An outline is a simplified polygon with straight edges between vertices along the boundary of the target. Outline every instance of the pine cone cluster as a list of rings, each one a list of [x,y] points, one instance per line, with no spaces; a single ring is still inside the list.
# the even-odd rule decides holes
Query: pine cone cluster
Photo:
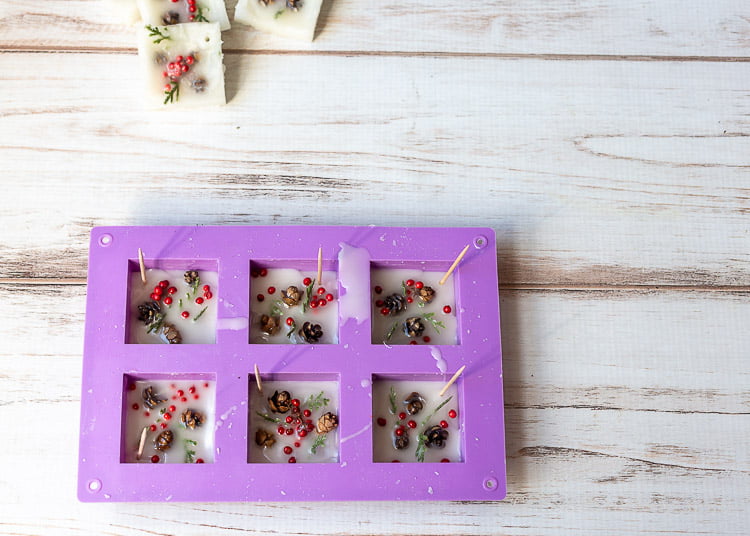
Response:
[[[301,299],[301,295],[298,287],[294,286],[290,286],[282,292],[282,301],[288,306],[292,307],[297,305]]]
[[[302,327],[299,331],[299,335],[308,343],[317,343],[323,335],[322,328],[320,324],[313,324],[309,322],[305,322]]]
[[[157,302],[153,301],[149,301],[137,306],[139,313],[138,320],[144,322],[144,324],[148,325],[158,320],[161,314],[161,310],[160,306]]]
[[[171,25],[176,24],[180,22],[180,16],[178,12],[174,11],[170,11],[165,13],[162,18],[162,22],[166,25]]]
[[[424,407],[424,400],[421,395],[417,392],[413,392],[402,402],[405,404],[407,413],[412,416],[418,414]]]
[[[274,335],[279,332],[280,326],[280,317],[276,316],[270,316],[265,314],[261,316],[260,323],[260,327],[262,332],[268,335]]]
[[[276,440],[274,435],[263,429],[259,428],[256,432],[255,437],[255,441],[256,445],[263,447],[271,447],[275,444]]]
[[[192,285],[199,281],[199,275],[197,271],[193,270],[189,270],[184,272],[184,279],[185,281],[188,285]]]
[[[149,409],[153,409],[162,403],[166,401],[166,399],[161,399],[157,394],[153,392],[153,386],[149,386],[142,392],[142,396],[144,403]]]
[[[412,338],[421,336],[425,330],[425,325],[421,317],[409,317],[404,321],[403,326],[403,331],[408,337]]]
[[[302,0],[286,0],[286,6],[291,10],[296,12],[301,6],[302,8]]]
[[[271,411],[275,413],[279,413],[283,414],[288,412],[291,407],[291,394],[287,391],[275,391],[274,395],[268,398],[268,404]]]
[[[435,291],[432,287],[424,286],[423,288],[415,290],[417,295],[423,302],[428,303],[432,301],[435,296]]]
[[[429,448],[436,448],[441,449],[445,447],[445,443],[449,436],[449,432],[437,424],[424,431],[427,439],[424,444]]]
[[[320,417],[317,423],[316,429],[319,434],[324,434],[329,432],[335,429],[338,425],[338,416],[330,412],[327,412]]]
[[[181,415],[180,419],[183,425],[188,428],[193,429],[202,425],[205,421],[205,416],[202,414],[192,409],[186,409]]]
[[[156,437],[155,442],[155,448],[160,451],[165,451],[170,449],[174,439],[174,435],[171,430],[167,429],[162,432]]]
[[[163,323],[161,329],[160,338],[165,342],[169,344],[180,344],[182,341],[181,335],[175,326],[171,324]]]
[[[389,310],[389,315],[394,316],[405,310],[407,305],[406,298],[400,294],[395,293],[386,297],[383,301],[383,307]]]
[[[405,432],[403,435],[399,436],[394,433],[393,436],[393,443],[394,447],[398,450],[402,450],[408,448],[409,444],[409,437]]]

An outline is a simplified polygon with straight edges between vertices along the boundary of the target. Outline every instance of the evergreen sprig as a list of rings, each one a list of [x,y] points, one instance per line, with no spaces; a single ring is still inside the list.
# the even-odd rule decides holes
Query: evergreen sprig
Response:
[[[324,446],[325,442],[327,438],[326,434],[322,434],[317,436],[315,440],[310,449],[310,450],[312,454],[316,454],[319,447]]]
[[[324,392],[322,391],[316,395],[311,394],[305,403],[306,406],[311,409],[319,409],[328,405],[330,401],[330,399],[324,397]]]
[[[165,104],[176,102],[179,98],[179,81],[169,81],[170,89],[165,88],[164,92],[165,96],[164,103]],[[189,298],[189,292],[188,294],[188,300]]]
[[[442,321],[439,321],[434,318],[435,312],[427,313],[421,316],[426,321],[430,323],[438,334],[440,333],[440,329],[445,329],[445,326]]]
[[[171,40],[171,38],[168,34],[164,33],[158,28],[154,26],[150,25],[146,25],[145,28],[150,32],[148,37],[155,37],[152,43],[158,44],[165,40]]]

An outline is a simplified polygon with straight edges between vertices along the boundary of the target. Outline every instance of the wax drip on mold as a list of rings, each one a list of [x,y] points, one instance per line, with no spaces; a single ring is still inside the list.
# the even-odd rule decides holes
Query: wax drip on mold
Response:
[[[440,351],[437,347],[431,346],[430,352],[431,356],[435,359],[438,370],[442,373],[446,373],[447,369],[447,364],[445,360],[444,360]]]
[[[364,433],[369,430],[372,426],[372,423],[368,423],[368,424],[356,432],[352,434],[341,439],[340,442],[342,444],[349,440],[354,438]]]
[[[216,324],[217,330],[227,330],[236,331],[244,329],[248,327],[248,319],[245,317],[238,317],[234,318],[218,318]]]
[[[358,275],[364,273],[369,273],[370,263],[369,252],[363,248],[359,248],[343,243],[339,243],[340,250],[338,255],[339,273],[339,280],[342,290],[339,300],[339,312],[342,324],[349,319],[355,319],[357,324],[361,324],[370,317],[370,302],[369,289],[362,285]]]

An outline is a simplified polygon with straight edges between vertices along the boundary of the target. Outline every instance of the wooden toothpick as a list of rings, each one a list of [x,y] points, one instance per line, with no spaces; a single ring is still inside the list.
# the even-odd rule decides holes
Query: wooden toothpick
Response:
[[[147,435],[149,428],[148,426],[147,426],[143,428],[140,438],[139,446],[137,454],[137,461],[141,459],[144,448]]]
[[[140,270],[141,278],[144,285],[146,285],[147,281],[146,276],[146,270],[144,262],[143,253],[141,248],[138,248],[138,255]]]
[[[254,364],[254,370],[256,381],[257,386],[260,393],[262,393],[263,392],[259,369],[257,364],[258,363]]]
[[[459,369],[457,371],[449,381],[442,389],[438,395],[442,397],[447,391],[452,384],[455,383],[466,367],[466,365],[464,365]]]
[[[318,253],[317,266],[317,284],[322,287],[322,247],[319,247]]]
[[[465,247],[458,256],[439,282],[440,286],[444,284],[466,254],[471,244],[465,246]]]

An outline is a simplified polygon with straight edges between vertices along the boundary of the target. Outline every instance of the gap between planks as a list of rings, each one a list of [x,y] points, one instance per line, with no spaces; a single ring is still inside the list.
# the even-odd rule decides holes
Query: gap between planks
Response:
[[[590,285],[582,284],[577,285],[537,284],[521,284],[500,284],[498,287],[500,291],[557,291],[561,292],[598,291],[604,292],[617,291],[652,292],[656,291],[671,292],[703,292],[750,293],[750,285],[719,285],[715,286],[707,285],[614,285],[594,284]],[[73,278],[64,279],[44,278],[0,278],[0,285],[58,285],[85,286],[88,280]]]
[[[643,62],[698,62],[731,63],[750,63],[750,56],[710,56],[648,55],[638,54],[634,55],[582,54],[523,53],[475,52],[407,51],[378,51],[314,50],[230,49],[223,49],[224,55],[277,55],[300,56],[383,57],[410,57],[499,59],[522,60],[528,59],[550,61],[620,61]],[[0,45],[0,53],[64,53],[87,54],[137,54],[137,49],[129,47],[77,47],[53,46],[46,48],[31,46]]]

